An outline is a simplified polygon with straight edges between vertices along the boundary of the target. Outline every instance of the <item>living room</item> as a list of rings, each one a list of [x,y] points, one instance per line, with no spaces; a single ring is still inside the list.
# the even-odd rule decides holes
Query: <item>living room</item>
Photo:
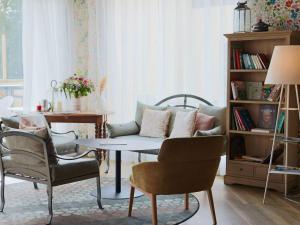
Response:
[[[294,0],[114,0],[0,0],[0,220],[0,224],[32,225],[43,224],[101,224],[105,225],[174,224],[192,225],[197,224],[249,225],[300,225],[300,159],[299,155],[300,131],[300,102],[299,98],[300,70],[300,0]]]

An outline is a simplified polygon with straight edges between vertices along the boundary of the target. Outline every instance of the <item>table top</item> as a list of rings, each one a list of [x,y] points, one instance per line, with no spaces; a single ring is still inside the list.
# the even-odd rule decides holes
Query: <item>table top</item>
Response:
[[[43,112],[44,116],[49,117],[54,117],[58,116],[65,117],[65,116],[72,117],[84,117],[97,116],[108,115],[113,113],[110,111],[104,111],[102,112],[97,113],[95,112]]]
[[[79,139],[74,141],[76,144],[92,148],[98,149],[102,149],[110,151],[138,151],[143,150],[145,151],[156,150],[161,148],[162,143],[149,140],[124,140],[108,139],[110,138],[104,139],[97,139],[94,138],[90,139]]]

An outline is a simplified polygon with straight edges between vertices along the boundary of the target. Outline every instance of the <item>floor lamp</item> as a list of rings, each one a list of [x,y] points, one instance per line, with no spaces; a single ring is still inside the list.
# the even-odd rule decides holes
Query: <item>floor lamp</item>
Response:
[[[273,155],[277,138],[278,133],[277,128],[280,112],[283,111],[285,112],[285,128],[288,129],[289,123],[289,111],[297,111],[299,120],[300,118],[300,111],[298,90],[298,86],[296,86],[300,84],[300,45],[290,45],[288,46],[275,46],[270,64],[266,78],[265,84],[277,84],[281,86],[279,101],[276,120],[275,128],[270,159],[264,194],[263,203],[265,202],[266,195],[269,181],[269,177],[271,173],[281,173],[277,171],[276,172],[272,171],[272,165]],[[285,130],[284,142],[285,144],[285,151],[284,166],[288,166],[288,150],[289,144],[287,141],[289,131]],[[290,106],[291,102],[290,95],[291,88],[295,88],[295,92],[297,104],[297,108],[291,108]],[[287,194],[287,172],[282,172],[285,178],[284,182],[285,186],[285,197]],[[283,102],[285,103],[283,108],[282,106]],[[283,98],[285,93],[285,99]]]

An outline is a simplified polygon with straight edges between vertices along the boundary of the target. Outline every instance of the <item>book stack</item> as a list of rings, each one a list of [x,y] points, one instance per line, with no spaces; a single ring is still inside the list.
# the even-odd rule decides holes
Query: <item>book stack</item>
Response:
[[[255,126],[255,125],[247,109],[243,107],[233,107],[232,112],[233,110],[232,117],[233,115],[232,122],[232,129],[240,131],[251,131]]]
[[[262,53],[252,54],[248,53],[244,53],[240,47],[237,46],[232,49],[232,63],[233,61],[232,68],[235,69],[242,69],[259,70],[268,69],[269,63],[269,61],[266,55]]]

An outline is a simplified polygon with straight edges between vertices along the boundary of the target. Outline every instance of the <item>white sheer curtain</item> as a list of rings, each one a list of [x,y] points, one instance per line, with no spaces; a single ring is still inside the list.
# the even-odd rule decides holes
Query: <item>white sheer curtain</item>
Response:
[[[90,25],[89,29],[90,41],[90,65],[89,72],[90,76],[108,75],[107,103],[114,112],[111,121],[124,122],[133,119],[137,100],[141,100],[150,104],[170,95],[181,93],[191,93],[207,99],[216,105],[225,105],[226,91],[226,41],[222,34],[232,31],[232,17],[235,1],[172,0],[97,0],[95,10],[94,5],[90,3]]]
[[[28,111],[33,109],[42,99],[50,99],[50,84],[51,80],[56,80],[60,81],[69,76],[74,72],[73,63],[73,30],[73,0],[26,0],[23,5],[23,57],[24,79],[24,109]]]

